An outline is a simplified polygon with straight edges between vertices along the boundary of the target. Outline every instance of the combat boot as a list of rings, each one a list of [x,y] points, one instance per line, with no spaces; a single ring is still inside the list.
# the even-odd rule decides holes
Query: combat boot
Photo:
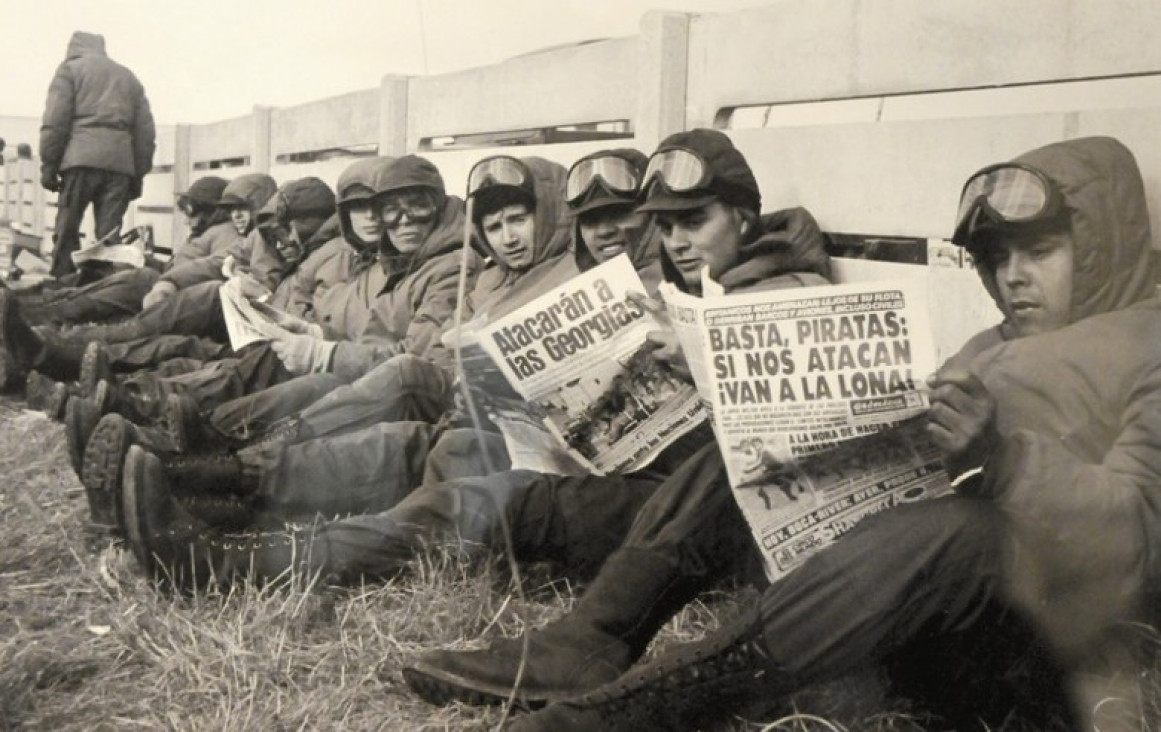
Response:
[[[92,395],[101,381],[112,382],[112,376],[111,359],[107,347],[99,341],[90,341],[85,347],[80,364],[78,380],[78,386],[81,394],[88,396]]]
[[[162,432],[133,424],[127,418],[115,413],[110,413],[99,417],[84,447],[80,475],[88,500],[93,523],[117,533],[122,522],[119,512],[124,460],[129,448],[137,443],[172,455],[172,444]],[[89,409],[90,399],[72,399],[69,403],[80,401],[79,409]],[[66,413],[66,423],[71,423]],[[73,441],[70,436],[70,450]]]
[[[89,440],[102,416],[98,406],[89,398],[74,395],[69,397],[66,402],[64,418],[67,445],[70,463],[79,479],[83,480],[84,455]]]
[[[551,705],[533,714],[516,719],[507,729],[517,732],[564,732],[577,731],[638,732],[701,729],[758,701],[779,699],[794,691],[797,685],[788,673],[770,657],[763,640],[760,610],[755,606],[735,620],[698,642],[681,646],[664,653],[657,660],[633,669],[615,681],[584,695]]]
[[[161,416],[161,422],[173,441],[179,452],[218,452],[235,450],[245,446],[245,441],[233,439],[215,428],[202,414],[193,398],[183,393],[170,393],[166,397]]]
[[[612,554],[571,613],[527,635],[527,649],[523,639],[500,639],[483,651],[437,651],[426,654],[402,672],[405,681],[419,696],[436,705],[459,701],[474,704],[500,704],[512,697],[519,706],[531,708],[584,693],[619,677],[642,655],[650,640],[667,621],[703,588],[704,579],[681,568],[678,559],[660,551],[623,547]]]
[[[244,471],[242,463],[235,454],[221,453],[203,453],[197,454],[179,453],[168,457],[162,456],[163,464],[169,482],[180,495],[195,497],[220,496],[231,496],[250,500],[258,490],[259,484],[258,478]]]
[[[33,330],[21,315],[17,298],[10,289],[0,290],[0,349],[6,356],[3,360],[3,380],[0,385],[7,388],[15,388],[21,384],[27,372],[36,367],[43,354],[45,343],[43,338]]]
[[[141,447],[133,446],[126,457],[122,493],[123,530],[138,561],[148,574],[162,586],[184,592],[228,585],[242,578],[263,582],[289,575],[287,571],[297,567],[309,570],[308,538],[297,538],[284,532],[231,536],[217,532],[183,506],[170,491],[164,468],[159,458]]]
[[[25,383],[25,397],[28,408],[43,411],[51,420],[60,421],[64,418],[65,407],[70,396],[78,392],[69,385],[46,376],[34,369],[28,373]]]

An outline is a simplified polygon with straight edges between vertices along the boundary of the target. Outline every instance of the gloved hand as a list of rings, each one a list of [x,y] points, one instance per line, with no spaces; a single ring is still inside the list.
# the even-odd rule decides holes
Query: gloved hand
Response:
[[[224,279],[230,279],[235,273],[237,262],[233,255],[227,255],[224,259],[221,266],[221,274]]]
[[[270,290],[265,287],[250,275],[243,272],[237,272],[231,279],[236,285],[244,296],[251,300],[263,301],[272,294]]]
[[[129,190],[129,196],[130,200],[136,200],[141,197],[143,190],[143,177],[135,177],[131,179]]]
[[[287,319],[276,323],[292,334],[308,336],[318,340],[325,340],[325,333],[321,325],[293,319]]]
[[[319,339],[306,335],[290,335],[271,340],[271,346],[288,371],[297,375],[326,372],[329,368],[337,343]]]
[[[41,184],[43,188],[51,192],[59,192],[62,187],[62,181],[57,171],[48,169],[42,169],[41,174]]]
[[[147,309],[155,305],[168,299],[178,292],[178,287],[172,282],[165,280],[159,280],[144,297],[142,303],[142,308]]]

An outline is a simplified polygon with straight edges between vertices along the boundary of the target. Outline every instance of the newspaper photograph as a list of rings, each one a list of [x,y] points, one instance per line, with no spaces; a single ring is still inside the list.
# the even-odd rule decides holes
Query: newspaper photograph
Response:
[[[652,356],[646,334],[660,327],[656,319],[628,297],[646,291],[627,256],[621,255],[575,278],[460,340],[475,344],[464,348],[465,369],[477,400],[509,440],[515,467],[570,473],[582,471],[600,474],[637,470],[648,464],[663,448],[691,430],[706,417],[695,389]],[[534,454],[526,448],[535,431],[555,447],[560,463],[516,464],[520,457]],[[487,355],[492,367],[480,364],[475,347]]]
[[[928,402],[924,378],[936,369],[925,287],[910,280],[807,288],[707,298],[695,298],[670,287],[663,290],[667,308],[701,394],[706,401],[731,484],[765,559],[771,580],[797,567],[812,553],[842,535],[864,517],[901,502],[936,496],[951,491],[940,455],[923,428]]]

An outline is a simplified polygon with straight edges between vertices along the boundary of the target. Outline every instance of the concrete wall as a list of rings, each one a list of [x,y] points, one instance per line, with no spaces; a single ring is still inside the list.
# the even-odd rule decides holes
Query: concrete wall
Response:
[[[162,245],[182,240],[185,231],[162,210],[193,178],[210,172],[228,177],[255,170],[270,172],[279,181],[314,174],[333,184],[350,160],[342,151],[396,155],[420,150],[431,138],[512,131],[623,120],[633,139],[515,147],[485,147],[426,152],[441,168],[450,192],[462,195],[467,169],[487,154],[541,155],[565,164],[602,146],[632,144],[648,152],[668,133],[702,125],[725,129],[750,159],[763,190],[766,209],[806,204],[828,231],[941,238],[949,236],[959,188],[966,175],[983,165],[1049,142],[1090,134],[1116,135],[1138,154],[1157,227],[1161,230],[1161,55],[1161,4],[1153,0],[847,0],[781,0],[766,7],[723,14],[647,13],[633,37],[547,50],[486,67],[422,78],[385,75],[379,87],[280,109],[257,107],[247,117],[165,129],[159,141],[158,163],[173,166],[150,176],[135,219],[147,208]],[[839,267],[845,278],[859,279],[893,272],[923,277],[963,299],[949,331],[966,332],[996,316],[969,273],[855,263]]]

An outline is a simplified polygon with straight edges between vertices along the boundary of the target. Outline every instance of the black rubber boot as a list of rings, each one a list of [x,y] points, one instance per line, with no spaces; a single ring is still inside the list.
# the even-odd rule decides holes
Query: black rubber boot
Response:
[[[98,341],[91,341],[85,347],[79,369],[78,386],[81,393],[86,396],[92,395],[102,380],[111,382],[112,378],[111,360],[106,346]]]
[[[78,478],[83,481],[83,472],[85,451],[89,441],[101,417],[101,413],[91,399],[75,395],[68,398],[66,404],[64,418],[66,437],[70,462]]]
[[[58,381],[42,374],[38,371],[33,370],[28,373],[26,380],[24,393],[28,408],[43,411],[51,420],[60,421],[64,418],[66,404],[70,396],[78,392],[68,384]]]
[[[185,592],[190,592],[215,586],[226,586],[242,578],[262,582],[285,576],[288,570],[300,565],[309,570],[309,563],[301,561],[303,540],[284,533],[258,534],[237,537],[220,534],[191,512],[171,493],[162,462],[158,457],[138,446],[131,447],[125,461],[122,497],[125,534],[140,565],[162,586]]]
[[[253,520],[254,514],[252,501],[246,498],[228,494],[223,495],[189,496],[177,497],[178,502],[191,514],[209,526],[219,531],[240,532],[253,528]]]
[[[231,438],[218,430],[202,415],[194,399],[186,394],[177,392],[168,394],[162,412],[161,420],[180,452],[192,452],[211,453],[237,450],[245,446],[245,442]]]
[[[62,338],[54,333],[42,329],[41,334],[37,336],[41,344],[40,350],[28,368],[34,368],[42,373],[60,381],[76,381],[79,377],[86,343]]]
[[[257,478],[244,472],[242,464],[234,454],[221,453],[197,454],[180,453],[162,459],[169,483],[181,494],[194,497],[223,496],[233,496],[250,500],[258,489],[259,483]]]
[[[132,445],[144,445],[154,450],[172,454],[172,445],[164,434],[156,430],[137,426],[119,414],[111,413],[100,417],[84,447],[81,473],[81,479],[88,498],[93,523],[99,526],[107,526],[117,534],[124,522],[119,514],[121,504],[120,497],[125,456]],[[88,404],[91,399],[80,399],[81,404]]]
[[[22,385],[27,372],[37,367],[45,346],[45,342],[22,317],[16,296],[11,290],[5,289],[0,292],[0,351],[4,352],[2,380],[0,387],[9,388],[17,388]]]
[[[523,732],[559,732],[580,731],[637,732],[704,728],[755,701],[776,699],[793,691],[797,685],[769,656],[763,642],[759,608],[754,607],[737,619],[698,642],[681,646],[664,654],[657,660],[634,669],[615,681],[579,697],[551,705],[536,713],[516,719],[507,729]]]
[[[534,708],[549,702],[576,696],[617,678],[639,657],[659,628],[704,587],[704,578],[680,569],[678,559],[658,551],[623,547],[612,554],[572,612],[547,626],[527,634],[527,653],[523,639],[500,639],[483,651],[437,651],[424,655],[402,673],[405,681],[417,694],[435,705],[461,701],[472,704],[503,704],[517,688],[513,698],[521,707]]]

